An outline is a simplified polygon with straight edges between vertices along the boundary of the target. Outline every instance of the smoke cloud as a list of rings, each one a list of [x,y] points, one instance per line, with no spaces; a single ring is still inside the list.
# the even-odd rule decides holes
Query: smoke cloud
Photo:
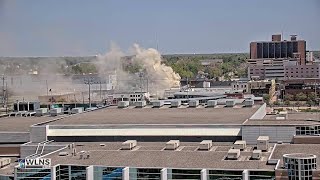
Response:
[[[6,58],[0,58],[0,73],[5,75],[8,86],[18,98],[22,97],[26,100],[36,100],[38,96],[45,95],[48,93],[48,89],[52,89],[49,94],[79,93],[88,91],[88,85],[84,84],[84,78],[98,77],[109,80],[105,83],[112,83],[112,86],[102,85],[103,90],[112,88],[116,92],[124,92],[141,91],[140,87],[144,91],[148,91],[152,94],[159,96],[163,95],[165,89],[173,87],[178,87],[180,82],[180,76],[173,71],[171,67],[166,66],[162,62],[161,54],[155,49],[151,48],[147,49],[141,48],[138,44],[134,44],[129,53],[125,53],[118,47],[112,43],[110,50],[104,54],[90,57],[22,57],[16,58],[12,57]],[[93,63],[96,67],[98,74],[92,74],[80,75],[82,82],[75,82],[74,75],[65,76],[66,69],[72,68],[71,62],[81,59],[88,63]],[[123,69],[129,64],[139,64],[141,68],[137,74],[131,74]],[[92,84],[91,90],[96,90],[92,95],[92,99],[100,99],[99,92],[99,84]],[[77,97],[77,102],[81,101],[83,97]],[[99,79],[95,78],[96,83]]]
[[[117,90],[122,91],[136,91],[140,90],[140,86],[141,84],[144,91],[148,91],[152,94],[162,95],[165,89],[168,89],[172,87],[179,87],[180,83],[180,76],[174,72],[172,68],[162,64],[162,60],[161,55],[156,49],[151,48],[147,49],[141,48],[138,44],[134,44],[130,54],[126,56],[118,47],[113,44],[112,43],[110,51],[103,55],[97,55],[97,64],[99,71],[100,76],[105,76],[107,72],[115,72],[117,79]],[[140,71],[142,74],[142,84],[140,83],[140,79],[139,74],[129,74],[128,72],[124,71],[123,67],[129,63],[142,65]]]

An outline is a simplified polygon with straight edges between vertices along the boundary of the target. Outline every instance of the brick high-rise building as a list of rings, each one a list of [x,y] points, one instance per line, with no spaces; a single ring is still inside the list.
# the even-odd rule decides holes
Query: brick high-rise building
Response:
[[[292,35],[290,40],[282,40],[280,34],[275,34],[277,35],[272,35],[272,41],[267,41],[251,42],[250,45],[250,59],[268,59],[289,58],[296,58],[298,63],[298,64],[302,65],[306,64],[306,41],[304,40],[297,40],[296,35]]]

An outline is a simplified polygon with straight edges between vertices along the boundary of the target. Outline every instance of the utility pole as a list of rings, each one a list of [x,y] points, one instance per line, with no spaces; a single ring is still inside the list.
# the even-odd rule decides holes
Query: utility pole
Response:
[[[148,82],[148,78],[146,79],[147,83],[147,91],[149,94]]]
[[[85,84],[88,84],[89,96],[88,94],[89,105],[90,109],[91,107],[91,89],[92,79],[87,78],[89,79],[87,80],[85,80]]]
[[[7,85],[7,81],[6,84],[6,88],[4,89],[6,89],[5,93],[6,91],[5,96],[5,103],[6,111],[6,115],[8,112],[8,107],[7,109],[8,101],[8,96]]]
[[[102,91],[101,82],[101,78],[99,82],[100,88],[100,100],[102,100]]]
[[[48,83],[46,79],[46,91],[47,99],[49,96]],[[49,109],[49,104],[47,104],[47,108]]]
[[[5,105],[5,77],[3,74],[2,81],[2,85],[3,89],[2,87],[3,94],[3,98],[2,96],[3,102],[3,108]]]
[[[189,103],[189,85],[188,76],[187,78],[187,97]]]
[[[141,72],[139,73],[140,83],[140,96],[142,102],[142,81],[143,73]]]

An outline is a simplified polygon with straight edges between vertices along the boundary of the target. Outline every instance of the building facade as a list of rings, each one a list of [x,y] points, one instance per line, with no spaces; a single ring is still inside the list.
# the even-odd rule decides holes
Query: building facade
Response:
[[[250,59],[265,59],[292,58],[298,58],[299,60],[299,64],[305,64],[306,58],[306,41],[304,40],[297,40],[296,36],[294,35],[290,37],[292,38],[288,41],[284,40],[282,42],[281,35],[277,34],[279,35],[273,35],[272,37],[272,41],[251,42],[250,45]]]

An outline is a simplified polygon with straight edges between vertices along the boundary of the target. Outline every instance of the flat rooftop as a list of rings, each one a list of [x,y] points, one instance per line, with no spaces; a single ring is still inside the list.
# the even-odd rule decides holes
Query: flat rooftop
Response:
[[[52,164],[67,164],[90,165],[112,166],[119,167],[124,167],[128,166],[133,167],[146,167],[161,168],[165,167],[174,168],[190,168],[227,169],[266,169],[271,170],[276,167],[272,165],[267,165],[267,160],[270,153],[268,152],[263,152],[261,160],[250,160],[251,154],[253,150],[253,147],[248,147],[243,151],[241,151],[240,158],[237,160],[225,160],[228,150],[232,148],[232,145],[228,144],[213,143],[213,147],[208,151],[200,151],[198,150],[200,142],[196,143],[181,142],[177,150],[165,150],[165,142],[161,142],[155,143],[156,142],[146,143],[138,142],[138,145],[132,150],[121,150],[121,142],[116,142],[114,143],[102,143],[106,146],[100,146],[99,143],[76,143],[76,151],[79,153],[75,156],[71,156],[71,149],[66,148],[60,152],[68,152],[68,156],[59,156],[59,152],[44,156],[52,159]],[[84,151],[89,152],[90,156],[88,159],[80,159],[79,152]]]
[[[258,125],[266,126],[270,126],[272,125],[277,126],[281,126],[289,125],[287,126],[304,125],[320,125],[320,113],[304,112],[288,112],[288,118],[286,119],[278,120],[275,118],[279,116],[277,115],[266,115],[263,119],[259,119],[255,120],[256,119],[251,119],[245,122],[244,125],[247,126],[251,126],[249,125],[256,126],[260,126]]]
[[[31,116],[33,117],[24,117],[19,116],[15,117],[4,117],[0,118],[0,132],[29,132],[30,127],[31,125],[47,121],[55,118],[53,117],[47,116],[37,117]]]
[[[291,120],[319,120],[320,122],[320,113],[314,112],[292,112],[288,111],[288,119]],[[276,119],[277,115],[267,115],[263,118],[266,119]]]
[[[283,155],[286,154],[300,153],[307,154],[312,154],[317,156],[317,164],[318,170],[320,167],[320,153],[319,148],[320,150],[320,144],[277,144],[275,149],[271,157],[271,159],[279,159],[281,160],[278,168],[284,167],[283,166]]]
[[[198,108],[172,108],[168,107],[156,108],[149,107],[141,108],[135,108],[131,107],[124,109],[120,109],[116,107],[110,107],[90,112],[75,115],[53,122],[49,123],[49,125],[77,125],[100,124],[237,124],[241,124],[247,119],[251,117],[257,110],[261,106],[255,106],[252,108],[246,108],[240,107],[228,108],[220,106],[216,108],[206,108],[202,107]]]
[[[242,125],[247,126],[295,126],[312,125],[320,125],[320,121],[302,120],[292,120],[288,119],[284,120],[277,120],[273,119],[271,120],[265,119],[259,120],[251,119],[247,121]]]

